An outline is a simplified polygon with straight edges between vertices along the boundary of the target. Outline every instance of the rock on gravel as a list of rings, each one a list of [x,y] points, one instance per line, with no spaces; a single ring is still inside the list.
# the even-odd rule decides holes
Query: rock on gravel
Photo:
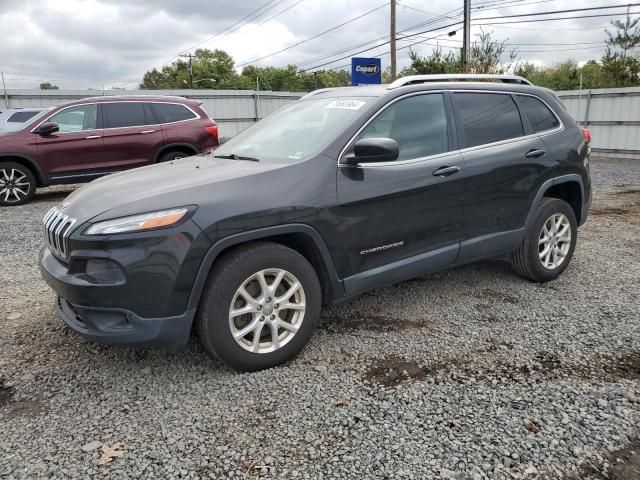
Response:
[[[40,279],[37,264],[41,216],[64,197],[69,188],[40,191],[32,204],[0,210],[0,300],[3,312],[18,312],[20,317],[0,315],[0,476],[13,479],[49,478],[190,479],[202,478],[363,479],[556,479],[560,478],[638,480],[640,427],[640,298],[640,161],[592,161],[595,195],[591,219],[580,231],[574,260],[559,280],[541,285],[519,279],[503,260],[481,262],[370,292],[352,301],[326,310],[314,339],[297,359],[279,368],[251,374],[231,372],[206,355],[195,339],[184,354],[103,346],[87,342],[70,332],[53,312],[53,294]],[[107,464],[97,465],[101,445],[127,445]]]

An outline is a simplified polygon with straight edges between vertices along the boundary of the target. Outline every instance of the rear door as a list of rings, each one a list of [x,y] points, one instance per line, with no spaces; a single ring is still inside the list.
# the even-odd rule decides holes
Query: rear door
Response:
[[[155,155],[164,142],[162,128],[149,104],[145,102],[123,101],[102,103],[102,107],[104,127],[104,148],[108,158],[107,162],[110,167],[118,169],[135,167],[155,162]]]
[[[512,95],[508,93],[479,91],[453,92],[452,94],[459,138],[463,148],[462,152],[467,170],[467,182],[463,230],[459,263],[513,248],[523,227],[542,174],[550,160],[544,142],[532,132],[528,122],[524,121]]]
[[[71,106],[60,110],[39,123],[51,122],[58,123],[59,131],[52,135],[44,137],[36,134],[37,146],[43,168],[54,179],[58,179],[99,168],[105,160],[103,148],[102,128],[100,122],[99,110],[96,103]]]
[[[370,137],[385,137],[397,140],[400,150],[399,159],[393,162],[361,164],[357,166],[340,165],[337,181],[342,251],[341,265],[345,265],[345,286],[350,294],[380,284],[414,276],[424,271],[440,268],[452,264],[458,252],[464,189],[464,164],[460,154],[452,151],[456,149],[450,106],[446,93],[425,93],[400,98],[383,109],[361,132],[344,153],[349,154],[352,144],[359,139]],[[449,175],[439,175],[437,171],[448,167]]]

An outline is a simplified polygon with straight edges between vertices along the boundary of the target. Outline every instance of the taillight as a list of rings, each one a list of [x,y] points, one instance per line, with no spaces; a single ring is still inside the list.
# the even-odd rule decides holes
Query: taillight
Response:
[[[588,128],[582,128],[582,129],[586,143],[590,143],[591,141],[591,136],[590,132]]]
[[[217,125],[212,125],[210,126],[203,127],[210,135],[216,139],[217,142],[218,138],[218,129]]]

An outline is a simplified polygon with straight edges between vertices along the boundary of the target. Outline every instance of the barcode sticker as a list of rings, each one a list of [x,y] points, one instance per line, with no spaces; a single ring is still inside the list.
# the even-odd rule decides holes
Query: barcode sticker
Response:
[[[361,108],[366,102],[357,100],[335,100],[328,104],[325,108],[334,109],[340,109],[357,110]]]

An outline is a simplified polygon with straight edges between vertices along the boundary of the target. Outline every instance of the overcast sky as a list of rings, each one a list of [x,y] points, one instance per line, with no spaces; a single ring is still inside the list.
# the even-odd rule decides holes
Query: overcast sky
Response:
[[[237,30],[214,36],[263,5],[266,0],[0,0],[0,70],[4,72],[8,88],[37,88],[40,82],[48,81],[64,88],[136,87],[146,70],[168,63],[178,54],[197,46],[227,50],[239,65],[282,49],[380,6],[378,10],[325,35],[256,63],[284,66],[290,63],[296,64],[387,35],[389,27],[389,8],[383,0],[275,0],[263,10],[274,7]],[[604,51],[605,29],[612,17],[485,26],[499,40],[505,39],[519,48],[519,58],[542,64],[550,64],[571,58],[581,62],[600,57]],[[509,0],[472,0],[474,19],[503,15],[620,4],[620,0],[514,0],[511,7],[495,8],[490,5]],[[399,32],[417,24],[428,21],[462,6],[462,0],[398,0],[397,19]],[[428,40],[428,44],[411,47],[421,53],[429,53],[437,41],[442,46],[459,48],[462,32],[458,26],[424,35],[428,37],[443,35],[442,39]],[[454,13],[436,23],[419,28],[426,30],[458,21]],[[398,51],[399,69],[408,64],[409,48]],[[388,52],[388,44],[359,56],[376,55]],[[305,66],[315,66],[346,54],[309,62]],[[326,66],[330,68],[349,63],[348,58]],[[413,38],[398,42],[398,47],[417,41]],[[382,57],[383,69],[389,64],[389,54]],[[446,37],[446,31],[458,29],[456,36]],[[623,12],[619,9],[587,14]],[[272,19],[268,19],[289,7],[292,8]],[[480,27],[472,27],[472,34],[478,33]]]

